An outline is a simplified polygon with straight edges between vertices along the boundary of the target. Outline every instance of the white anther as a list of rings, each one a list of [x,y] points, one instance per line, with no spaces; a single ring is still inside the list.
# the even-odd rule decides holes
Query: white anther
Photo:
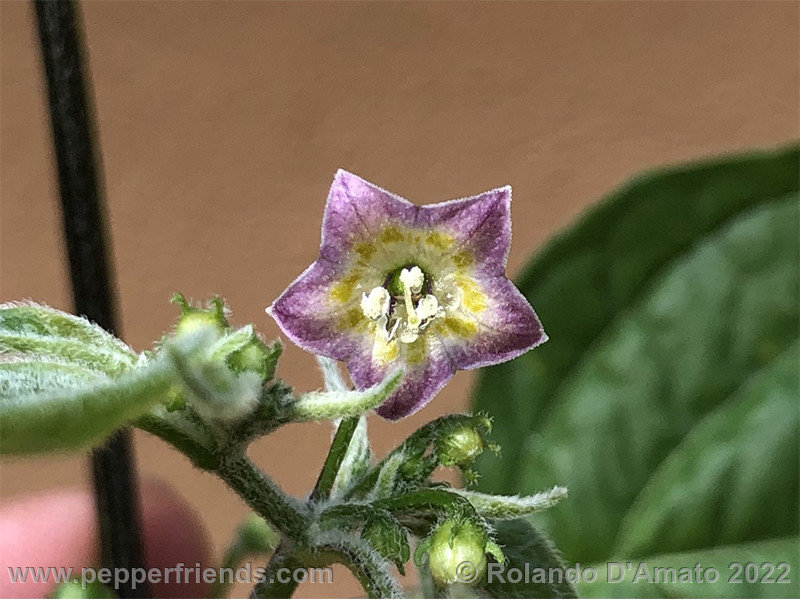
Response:
[[[390,302],[390,296],[388,291],[382,287],[376,287],[369,292],[369,294],[363,293],[360,305],[363,312],[366,317],[372,320],[376,320],[388,314]]]
[[[376,321],[379,329],[384,332],[387,341],[396,340],[405,344],[413,343],[419,338],[420,334],[434,318],[444,314],[449,307],[440,305],[438,298],[431,294],[419,297],[425,282],[425,275],[418,266],[401,269],[399,276],[403,294],[402,305],[394,308],[389,322],[389,312],[392,301],[387,290],[381,287],[373,289],[369,294],[364,294],[361,303],[362,310],[367,317]],[[446,298],[450,304],[454,299],[458,304],[458,299],[449,294]]]
[[[421,292],[424,282],[424,274],[418,266],[414,266],[410,269],[403,268],[400,273],[399,278],[405,289],[410,291],[413,294],[418,294]]]
[[[428,294],[419,300],[416,309],[416,316],[422,321],[436,315],[439,310],[439,304],[437,299],[435,296]]]

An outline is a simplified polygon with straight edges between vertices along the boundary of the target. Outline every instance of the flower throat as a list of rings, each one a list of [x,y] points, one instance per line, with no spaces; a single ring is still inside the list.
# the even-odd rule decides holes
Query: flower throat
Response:
[[[425,288],[429,293],[432,287],[429,277],[416,265],[410,265],[396,270],[388,276],[384,285],[373,288],[370,292],[362,294],[361,309],[366,317],[378,323],[380,332],[385,335],[387,340],[397,339],[404,344],[412,343],[419,337],[419,333],[434,319],[444,314],[445,310],[440,304],[436,296],[431,293],[422,294]]]

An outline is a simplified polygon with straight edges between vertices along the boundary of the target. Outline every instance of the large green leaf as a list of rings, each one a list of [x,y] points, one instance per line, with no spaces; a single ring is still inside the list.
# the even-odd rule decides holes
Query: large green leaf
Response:
[[[551,338],[546,345],[511,363],[483,371],[474,405],[494,417],[496,438],[503,446],[502,458],[483,457],[478,465],[484,491],[526,493],[553,485],[569,487],[569,500],[533,519],[547,530],[568,560],[586,563],[650,557],[797,536],[800,458],[798,454],[798,312],[799,160],[797,148],[700,164],[646,175],[611,196],[545,249],[518,282],[522,290],[536,308]],[[674,589],[653,587],[649,595],[678,593]]]
[[[618,598],[657,597],[682,598],[798,598],[797,580],[800,563],[798,556],[800,541],[796,536],[746,544],[655,556],[645,561],[611,562],[596,566],[597,580],[591,583],[579,582],[577,586],[581,597]]]
[[[506,560],[503,564],[493,563],[489,565],[486,579],[481,586],[484,593],[491,598],[576,598],[575,590],[567,578],[567,569],[560,554],[547,537],[524,520],[507,520],[493,522],[495,540],[501,545]],[[561,576],[547,576],[552,572],[559,572]]]

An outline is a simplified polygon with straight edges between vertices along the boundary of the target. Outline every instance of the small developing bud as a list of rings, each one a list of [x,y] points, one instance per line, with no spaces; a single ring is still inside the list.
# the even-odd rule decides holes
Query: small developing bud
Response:
[[[273,550],[277,545],[280,540],[280,536],[270,527],[264,519],[257,515],[252,514],[241,524],[238,534],[242,543],[248,551],[252,552],[267,553]]]
[[[472,522],[457,523],[447,519],[438,526],[431,536],[428,548],[428,567],[435,582],[442,586],[459,583],[472,585],[481,581],[485,574],[487,566],[486,552],[488,537],[484,529]]]
[[[268,346],[261,340],[251,325],[232,330],[227,319],[227,311],[221,298],[215,298],[208,302],[205,308],[190,305],[182,294],[175,294],[171,300],[180,306],[181,314],[175,327],[176,339],[202,335],[203,339],[196,351],[187,356],[170,353],[178,374],[183,381],[182,389],[170,400],[169,408],[173,410],[180,408],[187,401],[203,416],[210,419],[227,420],[239,419],[249,413],[258,402],[264,384],[272,378],[281,349],[279,342]]]
[[[252,339],[245,345],[229,354],[227,358],[228,365],[234,373],[252,372],[260,375],[263,382],[270,380],[274,375],[277,362],[282,352],[281,343],[276,341],[272,345],[268,345],[261,341],[257,335],[253,335]]]
[[[175,293],[171,300],[174,304],[178,304],[181,310],[181,314],[176,324],[175,332],[179,335],[191,334],[206,327],[211,326],[221,335],[228,329],[229,325],[225,315],[225,309],[224,304],[220,298],[215,298],[210,301],[207,308],[202,308],[190,305],[183,295],[179,293]]]
[[[441,464],[448,466],[463,466],[471,464],[481,453],[485,446],[482,435],[473,427],[465,425],[460,425],[436,441],[436,446]]]

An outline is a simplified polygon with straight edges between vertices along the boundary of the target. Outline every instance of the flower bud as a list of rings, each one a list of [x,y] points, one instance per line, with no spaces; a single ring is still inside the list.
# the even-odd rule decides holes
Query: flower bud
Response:
[[[190,305],[182,294],[177,293],[172,296],[172,302],[179,305],[181,313],[176,325],[175,332],[179,335],[190,334],[204,328],[209,326],[213,327],[216,332],[221,335],[226,331],[229,325],[225,316],[225,312],[224,305],[221,299],[217,298],[213,299],[209,302],[208,308],[201,308]]]
[[[441,464],[446,466],[461,465],[467,465],[471,463],[480,455],[484,448],[484,441],[481,435],[475,428],[464,425],[460,425],[439,439],[436,443],[437,450]]]
[[[241,525],[239,531],[239,535],[243,544],[249,551],[254,552],[266,553],[271,551],[276,547],[279,540],[279,535],[273,531],[264,519],[257,515],[251,514]]]
[[[478,525],[469,521],[460,523],[447,520],[438,526],[431,536],[428,551],[429,555],[428,567],[435,582],[440,585],[449,585],[455,583],[473,584],[479,582],[484,576],[487,567],[486,550],[488,539],[486,532]]]
[[[228,365],[234,373],[251,372],[258,373],[263,381],[267,381],[273,377],[278,358],[283,350],[278,341],[271,345],[267,345],[254,335],[250,341],[240,348],[231,353],[227,358]]]

